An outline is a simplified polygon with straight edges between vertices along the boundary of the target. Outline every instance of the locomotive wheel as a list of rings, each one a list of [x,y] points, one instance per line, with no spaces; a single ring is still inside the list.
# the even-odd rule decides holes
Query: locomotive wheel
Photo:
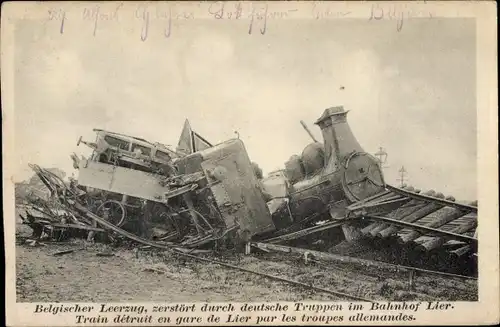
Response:
[[[120,202],[113,200],[109,200],[101,204],[96,211],[97,216],[104,218],[115,226],[120,227],[125,223],[126,217],[126,211],[124,206]],[[107,213],[107,218],[106,216]]]

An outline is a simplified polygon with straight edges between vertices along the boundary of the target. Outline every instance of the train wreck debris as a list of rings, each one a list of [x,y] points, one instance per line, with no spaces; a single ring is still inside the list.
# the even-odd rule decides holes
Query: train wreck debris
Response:
[[[375,248],[383,242],[390,242],[396,257],[417,258],[412,262],[436,261],[438,269],[445,270],[452,266],[462,272],[465,266],[468,274],[475,274],[477,262],[477,202],[461,203],[434,191],[421,192],[408,185],[400,188],[386,184],[380,160],[364,151],[350,129],[344,107],[333,107],[325,110],[315,124],[322,130],[323,144],[314,138],[305,123],[301,123],[313,140],[300,155],[294,155],[284,164],[285,168],[263,177],[260,168],[250,159],[241,139],[231,139],[214,145],[193,131],[186,119],[176,150],[157,142],[95,128],[96,140],[90,143],[80,138],[77,143],[87,146],[93,151],[88,158],[72,154],[73,165],[78,171],[78,178],[67,182],[49,170],[33,165],[29,165],[50,193],[46,198],[32,193],[21,207],[23,222],[31,227],[35,238],[45,236],[59,240],[76,237],[102,241],[118,241],[125,238],[148,246],[163,249],[184,249],[205,248],[222,250],[230,248],[241,251],[246,245],[288,243],[293,246],[299,244],[308,248],[328,248],[342,242],[368,242]],[[268,245],[259,247],[268,252],[276,248]]]

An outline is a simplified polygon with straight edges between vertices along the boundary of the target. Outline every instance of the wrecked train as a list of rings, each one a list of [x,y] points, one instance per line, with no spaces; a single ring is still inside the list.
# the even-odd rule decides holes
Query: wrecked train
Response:
[[[102,130],[95,130],[97,136],[94,142],[77,141],[93,149],[90,159],[71,155],[79,177],[68,187],[57,181],[46,171],[38,167],[35,171],[67,211],[71,226],[58,224],[58,228],[70,229],[76,227],[90,231],[89,235],[122,236],[149,245],[159,247],[180,246],[186,248],[210,246],[232,247],[245,244],[264,242],[268,244],[288,242],[299,246],[327,248],[344,240],[350,242],[360,240],[389,242],[382,248],[394,250],[395,261],[410,257],[404,251],[416,252],[418,261],[424,258],[438,258],[436,263],[448,267],[451,259],[443,259],[443,253],[468,269],[477,266],[477,202],[459,203],[453,198],[431,190],[423,193],[411,187],[398,188],[385,183],[380,160],[365,152],[354,136],[347,121],[347,113],[342,106],[325,109],[316,124],[322,131],[323,143],[316,141],[306,146],[300,156],[292,156],[284,165],[284,169],[269,174],[264,179],[259,167],[251,161],[241,140],[233,139],[213,145],[191,129],[187,120],[175,151],[161,144],[149,142],[143,139]]]
[[[284,231],[288,232],[314,225],[318,221],[344,217],[346,208],[349,204],[366,198],[382,191],[384,187],[383,175],[377,160],[363,150],[350,130],[343,107],[333,107],[325,110],[316,123],[322,131],[324,143],[314,142],[306,147],[301,156],[292,157],[285,165],[285,169],[262,179],[255,164],[250,161],[242,141],[236,138],[213,146],[192,130],[186,122],[177,151],[167,150],[145,140],[99,130],[96,142],[83,142],[94,150],[90,160],[73,158],[79,170],[78,184],[90,190],[103,190],[108,196],[94,212],[146,238],[157,238],[164,241],[179,240],[189,235],[197,240],[218,239],[232,230],[240,241],[266,237]],[[344,233],[349,233],[348,227],[344,226]]]

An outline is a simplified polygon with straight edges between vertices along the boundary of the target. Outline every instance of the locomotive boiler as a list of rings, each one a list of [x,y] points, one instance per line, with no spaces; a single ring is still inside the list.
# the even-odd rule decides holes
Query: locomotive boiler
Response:
[[[315,142],[306,146],[301,155],[294,155],[285,164],[285,169],[271,174],[261,182],[267,196],[268,206],[277,229],[293,230],[292,225],[297,230],[313,225],[319,221],[344,217],[346,207],[350,204],[367,198],[383,191],[385,185],[382,171],[377,159],[364,151],[350,129],[347,119],[347,113],[342,106],[327,108],[323,114],[315,123],[322,131],[323,143]],[[349,237],[349,225],[342,225],[345,236]]]

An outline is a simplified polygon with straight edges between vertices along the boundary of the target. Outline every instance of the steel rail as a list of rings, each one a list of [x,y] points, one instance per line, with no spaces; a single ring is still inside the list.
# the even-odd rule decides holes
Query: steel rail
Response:
[[[324,261],[332,261],[342,263],[353,263],[362,266],[372,266],[378,268],[385,269],[390,268],[398,270],[415,271],[434,275],[438,275],[457,278],[477,280],[477,277],[450,273],[408,266],[394,264],[386,262],[358,258],[313,250],[306,249],[282,245],[273,244],[257,242],[250,242],[250,244],[258,248],[262,247],[269,250],[279,251],[285,253],[293,253],[306,254],[310,255],[316,259],[321,259]]]
[[[345,293],[323,288],[311,285],[297,281],[281,277],[260,272],[236,266],[223,262],[212,259],[203,258],[192,254],[184,253],[174,249],[172,252],[177,254],[181,256],[188,257],[197,260],[210,263],[214,263],[224,267],[265,277],[271,279],[277,280],[283,282],[300,286],[322,292],[330,294],[338,297],[367,302],[375,302],[375,301],[352,295]]]
[[[386,188],[396,193],[416,199],[433,202],[439,203],[443,205],[453,207],[462,210],[466,211],[470,211],[476,213],[478,209],[477,206],[473,206],[464,204],[460,204],[449,200],[442,199],[413,192],[403,189],[389,185],[386,185]]]
[[[338,227],[346,222],[342,220],[340,221],[334,221],[328,222],[324,224],[314,226],[294,232],[282,235],[268,239],[264,240],[264,242],[270,243],[286,241],[295,239],[299,238],[315,233],[322,231],[329,230],[327,229]]]
[[[369,203],[376,203],[376,200],[380,200],[382,198],[390,197],[392,192],[385,190],[384,191],[364,199],[365,200],[358,201],[350,205],[346,208],[348,211],[356,209],[361,207]]]
[[[412,200],[406,197],[402,197],[398,195],[397,197],[392,198],[385,200],[382,202],[378,202],[362,205],[361,204],[360,209],[363,209],[377,207],[385,205],[390,204],[398,203],[399,202],[409,201]]]

